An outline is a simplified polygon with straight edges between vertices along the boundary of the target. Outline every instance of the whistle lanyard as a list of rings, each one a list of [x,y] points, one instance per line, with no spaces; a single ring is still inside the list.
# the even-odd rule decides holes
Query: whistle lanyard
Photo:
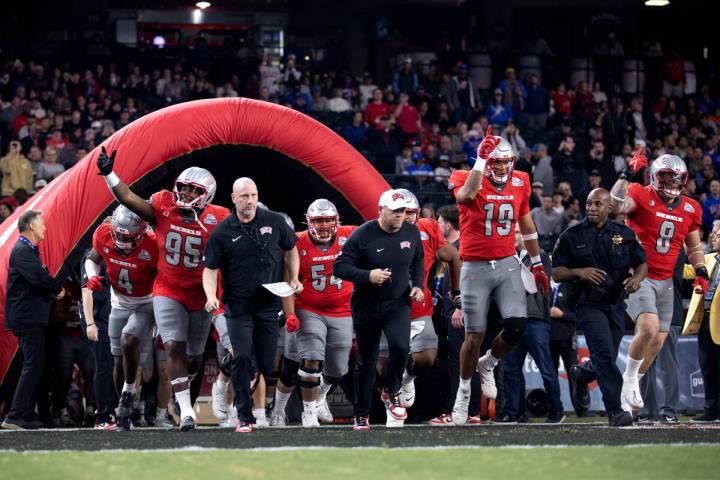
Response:
[[[38,247],[32,243],[29,239],[22,235],[20,235],[19,238],[20,241],[30,247],[33,251],[38,252],[39,252]]]

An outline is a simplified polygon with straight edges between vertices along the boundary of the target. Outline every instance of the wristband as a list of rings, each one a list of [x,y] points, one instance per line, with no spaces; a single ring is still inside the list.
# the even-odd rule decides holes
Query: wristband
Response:
[[[478,172],[484,173],[486,164],[486,160],[479,157],[476,160],[475,164],[473,166],[473,170],[480,171]]]
[[[538,264],[542,264],[541,257],[540,255],[536,255],[531,257],[531,262],[533,266],[537,265]]]
[[[522,239],[523,241],[536,240],[538,239],[538,235],[537,232],[535,232],[530,234],[524,235],[522,235]]]
[[[120,182],[120,180],[118,176],[113,172],[112,172],[104,177],[106,182],[111,189],[117,186]]]
[[[610,196],[613,200],[621,202],[625,202],[625,201],[627,197],[623,198],[616,196],[611,193],[610,192]]]

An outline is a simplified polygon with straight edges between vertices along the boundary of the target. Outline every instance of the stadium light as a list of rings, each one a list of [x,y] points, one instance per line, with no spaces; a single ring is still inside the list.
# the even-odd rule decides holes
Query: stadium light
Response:
[[[669,5],[670,1],[668,0],[646,0],[645,2],[645,6],[656,7],[661,7]]]
[[[211,6],[211,3],[206,1],[200,1],[195,4],[195,5],[198,9],[203,10]]]

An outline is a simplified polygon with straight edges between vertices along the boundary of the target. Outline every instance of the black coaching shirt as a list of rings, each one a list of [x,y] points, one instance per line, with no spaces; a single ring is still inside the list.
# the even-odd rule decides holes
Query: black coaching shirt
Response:
[[[284,252],[292,249],[297,241],[295,233],[287,224],[284,218],[278,213],[257,208],[256,216],[251,222],[241,223],[234,211],[214,229],[208,241],[204,254],[204,263],[207,268],[221,270],[223,291],[222,300],[231,315],[233,304],[251,302],[257,305],[279,304],[279,298],[263,288],[262,284],[279,282],[283,280]]]
[[[365,305],[378,304],[403,298],[408,298],[410,288],[414,286],[421,288],[424,274],[423,251],[419,230],[415,225],[405,222],[398,232],[390,233],[383,231],[376,219],[362,225],[350,235],[334,265],[333,273],[336,277],[353,282],[353,291],[351,299],[351,306],[354,310],[357,305]],[[369,282],[370,271],[377,268],[382,269],[389,268],[392,273],[391,278],[378,287]]]

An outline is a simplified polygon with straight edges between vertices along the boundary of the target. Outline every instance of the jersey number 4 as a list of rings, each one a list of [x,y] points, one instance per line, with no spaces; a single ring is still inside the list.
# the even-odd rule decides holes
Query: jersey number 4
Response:
[[[129,274],[129,270],[124,268],[119,271],[118,275],[117,286],[125,290],[127,295],[132,295],[133,288],[131,283]]]
[[[314,290],[319,291],[325,291],[327,284],[328,275],[325,274],[325,267],[324,263],[319,265],[311,265],[312,286]],[[335,285],[338,291],[342,289],[342,279],[337,278],[332,275],[329,275],[329,281],[330,285]]]
[[[485,229],[485,236],[490,238],[493,234],[493,226],[495,219],[497,222],[496,232],[498,236],[506,236],[510,234],[512,229],[512,223],[514,219],[514,212],[512,204],[500,204],[497,209],[497,217],[495,216],[496,210],[495,211],[496,204],[492,203],[486,203],[483,208],[486,212]]]
[[[182,258],[182,264],[187,268],[196,268],[200,265],[201,253],[199,248],[202,243],[202,238],[190,235],[184,236],[177,232],[172,231],[167,233],[165,244],[166,254],[165,259],[168,264],[172,266],[179,266]]]

